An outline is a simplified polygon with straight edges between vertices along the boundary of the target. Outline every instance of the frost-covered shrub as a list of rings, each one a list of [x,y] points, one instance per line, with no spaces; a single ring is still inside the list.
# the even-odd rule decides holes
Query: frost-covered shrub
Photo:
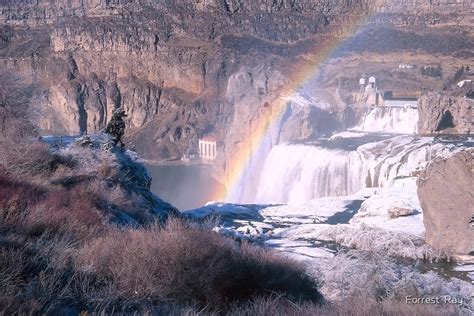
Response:
[[[74,140],[71,144],[67,144],[61,147],[56,150],[57,154],[63,156],[71,156],[76,158],[77,162],[77,166],[76,170],[85,173],[95,173],[106,164],[111,168],[118,167],[118,161],[116,155],[115,155],[109,151],[101,149],[101,144],[106,143],[108,140],[106,136],[98,135],[94,135]]]
[[[473,286],[466,282],[456,279],[449,281],[442,278],[433,272],[422,274],[414,268],[398,264],[383,253],[377,252],[350,251],[346,253],[340,253],[334,258],[327,260],[325,264],[318,267],[314,271],[323,282],[322,291],[328,299],[339,302],[349,301],[355,298],[380,302],[390,301],[406,303],[406,297],[441,297],[448,296],[464,302],[462,306],[457,305],[452,307],[464,312],[473,311],[471,298]]]
[[[388,300],[380,302],[375,300],[362,297],[356,297],[342,301],[327,304],[323,306],[316,306],[312,304],[306,304],[296,305],[280,297],[270,297],[268,298],[258,299],[243,305],[237,306],[226,315],[245,316],[262,316],[266,315],[279,316],[345,316],[349,315],[354,316],[389,316],[412,315],[456,315],[461,314],[452,306],[437,306],[422,304],[407,304],[403,302]]]

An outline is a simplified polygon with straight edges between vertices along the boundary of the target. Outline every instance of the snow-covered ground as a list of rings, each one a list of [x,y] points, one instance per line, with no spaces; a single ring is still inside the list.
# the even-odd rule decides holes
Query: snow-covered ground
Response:
[[[381,253],[393,258],[407,258],[415,260],[435,260],[449,258],[449,254],[437,250],[424,243],[424,235],[423,214],[416,194],[415,177],[402,181],[399,186],[383,188],[367,188],[348,196],[317,198],[305,203],[270,205],[244,205],[220,203],[212,203],[197,209],[183,212],[188,216],[199,219],[214,218],[214,231],[237,239],[248,240],[259,243],[299,260],[314,264],[326,264],[329,259],[335,257],[341,249],[345,251],[352,249]],[[463,271],[466,278],[474,275],[472,266],[454,266],[457,272]]]
[[[301,246],[314,249],[314,245],[308,247],[308,243],[318,239],[330,242],[337,242],[329,237],[328,229],[335,226],[339,229],[344,227],[355,230],[362,227],[376,231],[391,232],[408,235],[414,240],[422,240],[424,229],[421,210],[415,191],[404,188],[371,188],[362,190],[350,196],[316,198],[306,203],[282,205],[244,205],[220,203],[210,203],[198,209],[183,212],[192,218],[218,217],[221,226],[214,229],[220,232],[226,231],[228,235],[236,235],[240,237],[255,240],[263,240],[268,244],[280,248],[294,247],[294,240],[306,241]],[[310,250],[309,257],[314,257],[314,250]],[[299,249],[296,253],[304,255],[304,251]],[[321,254],[326,257],[326,253]]]
[[[188,216],[200,219],[211,218],[215,232],[240,240],[248,240],[265,246],[280,252],[306,264],[309,272],[323,282],[321,290],[329,300],[340,300],[351,295],[363,285],[365,291],[372,288],[383,287],[387,295],[413,295],[412,290],[422,296],[448,295],[464,302],[460,311],[470,313],[473,309],[471,297],[474,292],[474,265],[455,265],[450,268],[454,275],[463,274],[463,281],[454,277],[448,280],[442,276],[450,273],[435,266],[432,270],[425,272],[418,271],[415,262],[445,258],[450,255],[439,251],[425,244],[423,238],[424,230],[422,212],[416,193],[412,178],[410,181],[405,180],[404,187],[378,188],[364,189],[350,196],[317,198],[306,203],[285,205],[245,205],[218,203],[211,203],[201,208],[184,212]],[[402,263],[398,264],[394,258],[408,258],[413,264]],[[468,278],[472,279],[471,284],[467,282]]]
[[[315,97],[300,93],[294,93],[290,95],[284,95],[280,96],[280,98],[288,103],[301,107],[308,107],[312,106],[327,110],[331,108],[331,104],[330,104],[319,99]]]
[[[342,139],[353,138],[358,138],[366,136],[369,133],[358,131],[346,131],[339,132],[332,135],[329,139],[331,141]]]

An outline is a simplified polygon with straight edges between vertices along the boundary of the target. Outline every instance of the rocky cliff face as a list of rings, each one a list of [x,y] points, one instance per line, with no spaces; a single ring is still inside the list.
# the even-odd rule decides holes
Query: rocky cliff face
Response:
[[[178,158],[195,145],[199,137],[218,131],[223,145],[219,150],[221,167],[239,150],[241,145],[249,142],[256,122],[267,115],[283,87],[295,86],[296,70],[311,66],[318,52],[338,42],[359,25],[366,25],[354,38],[334,50],[338,63],[366,53],[377,47],[379,54],[388,54],[393,51],[413,50],[433,54],[433,41],[445,56],[472,50],[472,37],[468,31],[446,35],[442,25],[448,24],[469,30],[470,1],[406,1],[402,3],[393,1],[342,0],[334,1],[269,1],[211,0],[193,1],[109,0],[72,1],[32,0],[2,0],[0,4],[0,69],[29,79],[41,88],[36,100],[40,119],[37,123],[45,133],[92,133],[103,128],[115,108],[124,107],[128,115],[128,142],[148,159],[157,160]],[[280,140],[304,139],[333,129],[343,123],[344,102],[334,102],[332,110],[310,109],[301,111],[289,104],[289,113]],[[419,33],[420,26],[435,24],[435,28]],[[327,80],[321,77],[314,80],[316,85]],[[295,131],[296,125],[307,126]]]
[[[418,130],[420,134],[431,134],[435,133],[446,134],[468,134],[474,132],[474,118],[473,114],[474,100],[464,97],[459,97],[434,93],[428,93],[420,98],[418,105],[419,117]]]
[[[231,121],[236,110],[253,111],[276,97],[269,90],[275,91],[286,81],[279,79],[268,82],[270,77],[282,78],[286,67],[298,56],[310,50],[310,46],[285,44],[323,33],[327,23],[323,8],[315,5],[282,2],[279,6],[263,0],[256,6],[231,1],[188,4],[178,1],[171,5],[151,1],[70,1],[62,3],[55,1],[4,1],[2,5],[3,35],[2,55],[4,70],[31,77],[45,88],[39,99],[43,113],[39,125],[46,133],[91,133],[103,129],[113,109],[122,106],[127,110],[130,142],[149,158],[177,158],[199,137]],[[342,2],[334,4],[335,13],[349,10],[349,6]],[[238,94],[247,94],[246,104],[239,106]],[[271,12],[286,12],[277,15]],[[143,135],[149,141],[143,142]]]
[[[474,150],[470,149],[457,154],[450,158],[434,162],[423,172],[418,181],[418,194],[424,213],[424,223],[426,230],[426,241],[436,247],[448,250],[458,254],[474,254],[474,196],[472,190],[472,181],[474,178]]]

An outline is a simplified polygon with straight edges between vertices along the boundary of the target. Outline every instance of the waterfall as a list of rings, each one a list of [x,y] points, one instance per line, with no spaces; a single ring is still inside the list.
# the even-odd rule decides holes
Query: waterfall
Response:
[[[411,134],[417,134],[418,115],[418,111],[416,108],[406,107],[391,107],[385,106],[383,107],[376,107],[367,111],[358,125],[353,128],[355,130],[369,132],[383,132],[388,133]]]
[[[295,145],[280,145],[273,148],[266,159],[256,197],[256,203],[293,203],[310,200],[319,197],[335,195],[345,195],[354,193],[360,189],[362,185],[361,177],[363,168],[359,153],[355,151],[332,150],[317,146]]]
[[[440,156],[445,157],[462,148],[453,144],[436,142],[430,137],[417,138],[407,135],[394,137],[378,142],[370,142],[362,145],[353,150],[332,149],[319,145],[291,144],[280,145],[273,147],[265,161],[258,187],[255,203],[305,203],[315,198],[327,196],[339,196],[352,194],[365,187],[383,187],[394,186],[398,179],[412,177],[421,170],[434,158]]]
[[[231,188],[230,188],[225,202],[234,203],[252,203],[255,198],[256,187],[259,185],[260,173],[265,162],[265,159],[268,155],[276,142],[273,133],[268,133],[260,142],[262,143],[258,146],[252,146],[257,148],[252,152],[251,157],[243,169],[237,183]]]
[[[252,148],[250,157],[246,163],[236,183],[232,187],[228,188],[228,195],[225,202],[234,203],[252,203],[255,199],[260,177],[265,161],[273,146],[278,144],[282,127],[288,118],[291,112],[291,108],[288,106],[282,111],[282,115],[276,120],[272,122],[268,122],[268,129],[265,135],[261,139],[249,137],[248,146]]]

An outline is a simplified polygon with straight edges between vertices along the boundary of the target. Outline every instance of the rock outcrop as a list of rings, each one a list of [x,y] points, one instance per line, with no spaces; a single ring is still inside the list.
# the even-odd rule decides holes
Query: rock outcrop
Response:
[[[150,191],[152,179],[147,170],[139,160],[138,156],[135,152],[121,148],[115,144],[113,137],[106,133],[100,133],[79,137],[42,137],[41,141],[47,143],[51,146],[50,150],[60,159],[69,159],[74,162],[74,167],[69,171],[64,171],[58,175],[52,174],[46,179],[52,187],[65,187],[70,189],[82,185],[88,185],[95,190],[96,195],[104,194],[105,198],[101,198],[100,206],[109,221],[123,225],[135,225],[149,223],[165,219],[170,216],[179,217],[180,213],[175,207],[161,199]]]
[[[435,247],[447,250],[457,254],[474,254],[474,195],[472,189],[474,181],[474,149],[460,152],[449,158],[433,162],[420,176],[418,183],[418,194],[424,215],[424,223],[426,230],[426,241]]]
[[[463,96],[459,97],[435,93],[429,93],[422,96],[418,103],[419,118],[418,127],[418,132],[421,134],[432,134],[436,133],[443,134],[468,134],[474,132],[474,116],[473,114],[474,100]]]

